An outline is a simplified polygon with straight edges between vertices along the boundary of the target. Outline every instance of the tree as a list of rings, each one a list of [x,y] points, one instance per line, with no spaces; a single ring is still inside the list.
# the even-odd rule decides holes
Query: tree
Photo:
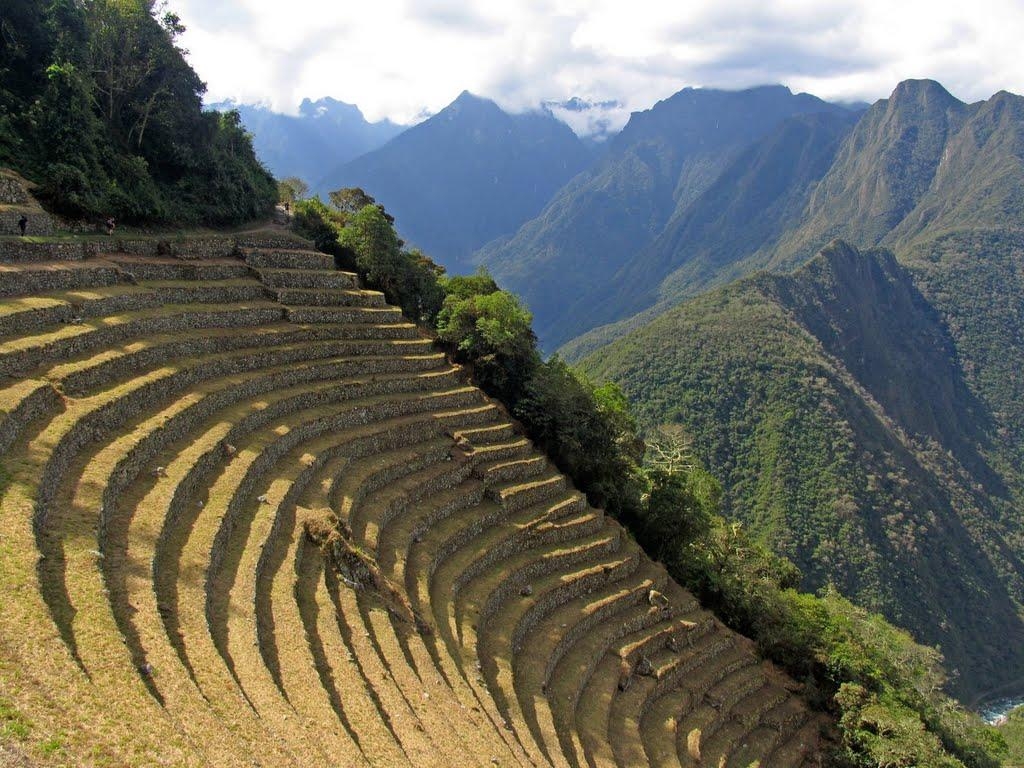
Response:
[[[149,0],[8,0],[0,6],[0,160],[39,184],[44,201],[63,214],[85,219],[115,215],[124,221],[226,224],[238,223],[269,214],[275,197],[274,182],[255,157],[250,140],[235,116],[203,112],[201,97],[206,88],[175,43],[184,28],[179,17]]]
[[[369,203],[348,219],[339,236],[339,244],[355,252],[357,266],[371,284],[379,288],[391,297],[397,297],[399,278],[402,266],[401,242],[394,228],[381,207]]]
[[[343,188],[328,193],[328,197],[331,204],[338,212],[347,215],[355,214],[364,208],[371,205],[379,207],[387,220],[391,225],[395,225],[395,219],[371,196],[362,189],[357,187]]]
[[[535,368],[514,411],[527,427],[530,434],[587,495],[592,504],[606,509],[620,519],[633,520],[639,513],[641,483],[639,463],[643,453],[643,444],[625,398],[614,384],[596,387],[569,367],[557,355]]]
[[[438,337],[450,347],[457,360],[472,365],[480,383],[488,392],[509,404],[515,404],[522,395],[525,386],[539,363],[535,337],[531,327],[532,317],[513,294],[493,289],[494,281],[485,275],[479,275],[474,278],[454,278],[441,280],[446,296],[437,317]],[[487,292],[474,294],[470,287],[477,284]]]
[[[293,176],[278,180],[278,198],[280,202],[285,202],[292,203],[306,198],[309,191],[309,187],[307,183],[298,177]]]

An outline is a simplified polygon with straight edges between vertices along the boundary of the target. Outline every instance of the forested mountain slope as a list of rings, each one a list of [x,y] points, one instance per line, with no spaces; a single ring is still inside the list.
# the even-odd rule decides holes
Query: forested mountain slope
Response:
[[[403,236],[448,268],[467,268],[469,255],[488,241],[515,231],[522,223],[538,213],[556,190],[591,163],[592,154],[569,127],[546,112],[509,115],[493,102],[464,92],[448,107],[379,148],[326,175],[318,186],[325,191],[358,185],[379,201],[401,222]]]
[[[269,214],[277,197],[273,178],[258,162],[237,113],[203,112],[201,99],[205,86],[183,57],[175,41],[184,29],[175,13],[165,12],[157,19],[153,3],[111,1],[87,3],[6,0],[0,7],[0,163],[39,184],[38,194],[53,209],[72,218],[95,221],[111,216],[137,222],[232,224]]]
[[[929,80],[910,80],[899,84],[889,99],[879,101],[869,109],[841,149],[832,168],[812,194],[802,224],[777,247],[774,263],[793,263],[807,257],[836,236],[865,245],[884,244],[900,252],[912,244],[946,232],[963,229],[1020,227],[1021,193],[1024,176],[1024,97],[1000,91],[988,100],[968,105],[951,96],[940,84]]]
[[[710,257],[701,252],[702,240],[662,238],[660,259],[651,259],[651,248],[637,248],[630,276],[619,275],[606,290],[639,297],[635,302],[604,310],[600,322],[612,322],[568,343],[563,352],[570,358],[581,356],[651,319],[664,308],[713,284],[747,274],[760,267],[782,271],[802,264],[836,236],[860,246],[883,245],[892,249],[901,260],[916,260],[911,252],[939,237],[981,230],[1019,231],[1024,210],[1024,98],[1001,91],[986,101],[966,105],[932,80],[909,80],[899,84],[890,98],[874,103],[841,144],[827,173],[803,187],[803,210],[766,233],[760,243],[749,241],[746,248],[735,248],[736,232],[759,232],[757,216],[717,233],[707,246]],[[660,283],[656,290],[637,278],[641,273]],[[665,278],[663,264],[672,265]],[[623,322],[640,311],[643,315]]]
[[[998,317],[1002,334],[1019,328],[1019,306],[997,300],[993,308],[951,323],[950,307],[969,305],[992,284],[965,275],[961,283],[947,280],[968,257],[946,240],[920,255],[933,269],[918,281],[947,302],[932,304],[888,251],[858,251],[837,241],[792,276],[758,275],[688,301],[584,360],[590,374],[622,384],[647,425],[678,421],[693,435],[698,453],[723,480],[731,513],[801,566],[808,588],[833,583],[861,604],[876,608],[929,643],[940,645],[951,667],[961,672],[954,689],[968,695],[1024,674],[1024,628],[1018,610],[1024,594],[1022,491],[1019,475],[1020,442],[1011,385],[993,371],[995,352],[1007,341],[979,322]],[[1019,344],[1007,353],[1007,366],[1019,361]],[[1004,263],[1000,274],[1011,280],[1013,268]]]
[[[603,161],[562,189],[537,218],[527,223],[509,240],[490,244],[474,257],[504,283],[524,297],[534,314],[539,337],[549,346],[556,345],[587,329],[586,317],[578,318],[564,300],[567,294],[585,301],[606,287],[630,258],[654,242],[670,222],[701,197],[744,150],[794,115],[824,112],[841,113],[846,111],[806,94],[794,94],[780,85],[735,92],[688,88],[634,116],[612,143]]]

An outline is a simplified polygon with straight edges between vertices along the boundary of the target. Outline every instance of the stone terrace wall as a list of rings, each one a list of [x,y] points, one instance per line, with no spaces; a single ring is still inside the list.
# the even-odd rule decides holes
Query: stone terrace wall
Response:
[[[52,236],[54,232],[53,221],[30,194],[31,184],[13,171],[0,168],[0,235],[21,235],[18,223],[23,214],[28,220],[26,234],[32,236]]]
[[[190,238],[137,238],[101,237],[85,240],[70,239],[39,243],[21,239],[0,237],[0,262],[77,261],[103,253],[121,253],[139,256],[171,256],[186,260],[193,260],[241,255],[243,249],[260,248],[291,250],[307,250],[313,247],[310,243],[288,233],[256,232],[250,233]],[[29,235],[42,234],[32,230],[32,218],[30,214]],[[13,234],[8,232],[0,226],[0,234]],[[12,223],[16,232],[17,216]],[[0,222],[6,212],[0,210]]]
[[[0,171],[0,204],[5,205],[24,205],[30,203],[30,198],[26,190],[24,180],[12,172],[4,171]]]
[[[18,222],[23,214],[28,218],[26,234],[30,236],[53,236],[54,232],[53,222],[49,215],[39,209],[25,205],[26,206],[0,208],[0,234],[7,235],[21,235]],[[4,180],[0,177],[0,185]]]
[[[17,262],[70,261],[79,261],[98,252],[95,244],[75,241],[61,241],[38,243],[26,241],[19,238],[0,238],[0,262],[12,263]]]

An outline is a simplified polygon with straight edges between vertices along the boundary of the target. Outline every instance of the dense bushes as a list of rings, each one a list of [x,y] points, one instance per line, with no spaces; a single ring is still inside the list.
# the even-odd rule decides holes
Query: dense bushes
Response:
[[[625,522],[636,519],[639,513],[641,490],[639,471],[644,449],[625,398],[616,385],[594,386],[578,375],[556,356],[536,367],[534,374],[525,384],[524,395],[513,407],[514,414],[523,422],[534,441],[548,453],[563,472],[572,477],[577,486],[586,493],[591,504],[605,509]]]
[[[448,346],[456,360],[471,365],[479,382],[486,390],[506,403],[517,403],[540,362],[531,325],[531,316],[513,295],[500,290],[488,275],[482,273],[474,276],[443,279],[441,285],[445,298],[437,318],[437,337]]]
[[[39,194],[54,210],[74,218],[97,219],[111,215],[133,222],[232,224],[268,214],[278,194],[273,180],[258,162],[237,113],[203,113],[201,99],[205,88],[174,42],[183,29],[176,14],[164,12],[158,20],[153,0],[8,0],[0,10],[0,164],[8,165],[39,184]]]
[[[406,317],[432,328],[445,296],[438,282],[444,270],[418,251],[405,250],[395,231],[390,216],[368,196],[363,195],[363,205],[355,211],[329,207],[317,198],[295,202],[293,226],[298,233],[312,240],[319,249],[334,256],[339,268],[358,272],[368,285],[383,292],[389,302],[401,307]]]

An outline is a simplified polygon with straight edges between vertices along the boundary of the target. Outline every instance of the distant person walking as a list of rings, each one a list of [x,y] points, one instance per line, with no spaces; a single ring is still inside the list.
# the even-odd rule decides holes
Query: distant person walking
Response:
[[[21,236],[25,236],[27,228],[28,221],[27,217],[23,214],[20,218],[18,222],[18,226],[20,230]]]
[[[106,232],[108,236],[112,235],[116,227],[116,222],[113,216],[108,217],[105,223],[106,227]]]

